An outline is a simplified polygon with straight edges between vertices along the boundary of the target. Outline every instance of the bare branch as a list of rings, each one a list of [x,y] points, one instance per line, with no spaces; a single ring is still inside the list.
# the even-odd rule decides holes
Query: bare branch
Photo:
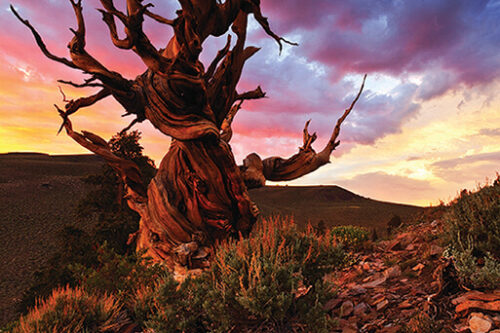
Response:
[[[111,91],[107,88],[104,88],[100,90],[100,91],[93,95],[87,97],[77,98],[79,99],[69,101],[65,106],[66,111],[65,111],[67,115],[70,115],[74,113],[80,109],[80,108],[90,106],[110,95],[111,95]]]
[[[71,81],[61,80],[57,80],[57,82],[65,84],[70,85],[76,88],[91,87],[104,87],[102,83],[93,83],[98,79],[94,76],[93,76],[90,78],[85,80],[84,83],[79,84]]]
[[[59,90],[62,95],[64,103],[65,102],[69,102],[70,101],[66,99],[66,96],[64,92],[60,86],[58,86]]]
[[[173,26],[174,20],[167,19],[157,14],[155,14],[149,11],[149,10],[145,10],[145,15],[151,18],[160,23]]]
[[[250,5],[253,7],[252,11],[256,20],[257,20],[267,34],[273,38],[279,45],[280,54],[281,52],[283,47],[282,42],[283,42],[290,45],[296,46],[300,45],[298,43],[292,42],[285,39],[275,34],[271,29],[267,18],[263,16],[261,12],[260,5],[255,4],[253,1],[249,1]]]
[[[59,62],[63,64],[72,68],[79,69],[73,62],[65,58],[56,56],[51,53],[47,48],[40,35],[36,30],[30,23],[29,21],[24,19],[20,16],[12,5],[9,6],[11,10],[19,21],[29,28],[35,38],[37,44],[41,50],[44,55],[48,58],[54,61]]]
[[[240,102],[232,106],[229,112],[226,116],[221,125],[221,139],[228,143],[231,140],[232,136],[232,130],[231,126],[234,118],[236,114],[241,108],[243,101],[244,100],[240,100]]]
[[[123,133],[129,130],[130,129],[137,123],[143,122],[143,121],[147,119],[142,115],[138,115],[135,119],[133,119],[131,123],[126,127],[119,132],[122,133]]]
[[[131,40],[128,36],[124,39],[119,39],[113,14],[104,10],[98,9],[98,10],[103,16],[103,21],[105,22],[109,29],[111,38],[114,45],[119,48],[124,49],[128,49],[132,48],[133,45]]]
[[[303,146],[299,149],[304,150],[308,150],[312,149],[312,144],[317,138],[317,136],[315,132],[311,135],[309,134],[308,127],[311,120],[309,119],[306,123],[304,128],[303,131]]]
[[[236,100],[244,100],[257,99],[264,98],[266,95],[266,93],[262,91],[261,87],[259,85],[257,88],[251,91],[248,91],[244,93],[240,94],[239,93],[236,97]]]
[[[75,100],[71,100],[67,101],[65,96],[61,89],[60,90],[63,95],[63,101],[68,102],[65,106],[65,111],[60,110],[56,105],[56,107],[61,115],[63,114],[66,115],[62,118],[69,116],[77,111],[81,108],[93,105],[98,101],[110,95],[111,95],[111,90],[107,88],[104,88],[97,93],[93,95],[86,97],[79,98]],[[59,134],[62,129],[64,124],[64,122],[59,129],[58,132]]]
[[[363,90],[366,78],[365,74],[359,92],[351,104],[345,111],[343,115],[339,118],[329,141],[324,149],[320,153],[316,153],[312,148],[312,144],[317,138],[316,133],[310,134],[308,128],[310,120],[306,122],[303,132],[303,145],[297,153],[286,159],[279,157],[270,157],[261,161],[259,156],[255,154],[249,155],[252,167],[246,166],[240,167],[245,183],[249,186],[255,187],[261,183],[263,187],[262,177],[267,180],[276,181],[285,181],[299,178],[311,172],[328,163],[332,152],[340,143],[336,140],[340,132],[340,126],[352,110],[359,99]],[[260,166],[261,162],[262,168]]]
[[[207,80],[210,79],[213,75],[216,69],[218,64],[227,54],[228,53],[231,42],[231,36],[232,35],[228,34],[226,44],[223,49],[219,50],[216,56],[212,61],[203,77]]]
[[[152,44],[143,31],[143,27],[144,16],[148,11],[148,7],[153,6],[150,4],[142,5],[140,0],[127,0],[127,15],[119,11],[115,8],[112,0],[100,0],[106,11],[100,10],[103,15],[103,20],[108,26],[112,40],[115,46],[125,49],[132,49],[141,58],[148,68],[154,71],[161,72],[165,71],[168,59],[164,58],[161,54]],[[117,16],[125,26],[125,32],[127,36],[125,39],[119,39],[116,29],[116,25],[113,16]],[[151,13],[156,19],[161,19],[161,17]]]
[[[367,75],[365,74],[363,78],[361,86],[359,91],[355,98],[352,102],[350,106],[346,109],[344,113],[337,121],[336,125],[329,141],[324,149],[318,155],[330,155],[333,150],[340,144],[340,141],[336,141],[336,140],[340,133],[340,129],[341,125],[346,118],[352,110],[356,103],[359,99],[364,88],[365,83]]]

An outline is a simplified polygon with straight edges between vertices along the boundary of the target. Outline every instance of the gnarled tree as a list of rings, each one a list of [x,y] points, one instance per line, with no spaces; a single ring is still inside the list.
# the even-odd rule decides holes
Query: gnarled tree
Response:
[[[150,11],[152,4],[143,4],[142,0],[126,0],[127,12],[117,10],[112,0],[100,0],[102,17],[109,31],[112,42],[117,48],[133,50],[148,68],[133,81],[107,68],[86,51],[85,28],[81,0],[70,0],[76,17],[77,29],[71,29],[75,35],[68,44],[70,59],[54,55],[47,48],[38,32],[10,6],[17,18],[31,30],[39,47],[48,58],[90,75],[83,83],[60,81],[77,87],[99,87],[99,91],[94,95],[69,101],[63,109],[57,108],[63,120],[62,128],[79,144],[105,159],[120,176],[125,186],[129,206],[141,215],[139,230],[129,238],[136,241],[137,249],[147,249],[147,254],[156,260],[165,262],[171,268],[195,269],[208,266],[214,243],[233,235],[248,234],[258,215],[258,209],[249,197],[247,189],[264,186],[266,180],[283,181],[295,179],[311,172],[328,163],[332,152],[340,144],[337,140],[341,125],[362,93],[364,80],[357,96],[337,122],[330,139],[322,151],[317,154],[311,147],[317,136],[308,132],[308,121],[304,129],[303,144],[298,153],[287,159],[276,157],[262,159],[255,153],[248,155],[241,166],[236,165],[229,143],[232,135],[231,122],[245,100],[262,98],[266,95],[259,86],[254,90],[240,93],[236,90],[245,62],[260,49],[245,46],[248,15],[252,15],[268,35],[277,41],[281,50],[282,43],[293,44],[275,34],[262,14],[259,0],[179,0],[181,8],[172,21]],[[161,163],[157,174],[147,188],[141,182],[139,170],[135,164],[112,154],[106,141],[91,132],[79,133],[73,130],[69,116],[82,108],[91,105],[111,95],[122,105],[128,115],[136,115],[129,127],[147,119],[164,134],[172,138],[171,146]],[[163,50],[156,49],[143,31],[143,20],[149,18],[173,28],[174,35]],[[238,38],[233,46],[228,33],[226,46],[219,51],[206,70],[199,58],[204,41],[210,36],[223,36],[231,29]],[[117,21],[124,27],[125,37],[120,39],[117,29]]]

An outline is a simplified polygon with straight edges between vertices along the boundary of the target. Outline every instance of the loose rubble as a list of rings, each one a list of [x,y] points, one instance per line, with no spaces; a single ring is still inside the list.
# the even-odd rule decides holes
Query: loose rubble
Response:
[[[340,320],[334,332],[348,333],[353,332],[369,333],[380,332],[451,332],[474,333],[500,333],[500,290],[486,292],[466,290],[460,286],[454,274],[454,267],[449,259],[441,258],[444,248],[440,246],[438,235],[442,232],[443,225],[439,219],[430,223],[408,226],[405,231],[395,235],[391,239],[379,242],[364,251],[351,253],[357,263],[327,278],[338,287],[337,296],[326,304],[325,309]]]

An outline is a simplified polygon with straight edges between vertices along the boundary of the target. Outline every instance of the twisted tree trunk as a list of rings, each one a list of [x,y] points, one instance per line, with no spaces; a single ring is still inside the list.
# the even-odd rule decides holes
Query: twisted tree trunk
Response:
[[[227,0],[222,4],[215,0],[179,0],[181,8],[176,19],[169,20],[149,11],[150,5],[143,5],[141,0],[127,0],[127,13],[116,10],[112,0],[101,0],[103,20],[108,27],[112,41],[117,48],[132,49],[147,64],[148,70],[134,80],[126,79],[118,73],[108,70],[85,50],[85,29],[81,0],[70,0],[76,16],[78,26],[69,45],[71,60],[53,55],[46,47],[37,31],[11,7],[17,18],[30,29],[43,53],[49,58],[90,75],[82,84],[60,81],[78,87],[100,87],[100,91],[93,95],[68,102],[63,110],[56,106],[63,120],[63,125],[68,135],[81,145],[106,159],[123,180],[129,206],[141,215],[139,230],[128,241],[136,240],[137,248],[146,250],[149,256],[179,271],[207,267],[216,242],[233,235],[248,234],[258,215],[258,209],[248,196],[247,188],[264,186],[266,180],[278,181],[295,179],[313,171],[329,162],[330,154],[338,145],[340,126],[360,96],[364,83],[352,104],[338,121],[327,146],[318,154],[311,147],[317,134],[310,135],[307,129],[309,121],[304,128],[304,144],[298,153],[287,159],[273,157],[262,160],[257,154],[249,154],[242,167],[236,165],[229,143],[232,135],[231,122],[245,100],[265,97],[261,88],[239,94],[236,89],[245,61],[259,49],[245,46],[248,15],[253,14],[266,33],[276,40],[281,47],[282,42],[293,44],[278,36],[270,29],[267,19],[261,15],[259,0]],[[111,95],[126,109],[126,115],[137,116],[125,130],[137,123],[147,119],[159,130],[172,138],[171,146],[161,163],[157,174],[147,188],[141,183],[139,170],[135,164],[112,154],[106,141],[91,132],[76,133],[72,128],[69,115]],[[156,50],[142,30],[142,24],[145,16],[173,27],[174,35],[164,50]],[[232,49],[230,34],[225,45],[206,70],[199,60],[203,42],[209,36],[221,36],[231,28],[238,38]],[[119,39],[115,18],[124,26],[125,38]]]

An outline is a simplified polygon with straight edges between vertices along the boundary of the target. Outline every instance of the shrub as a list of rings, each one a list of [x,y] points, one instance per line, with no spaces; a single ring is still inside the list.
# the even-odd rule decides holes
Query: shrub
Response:
[[[345,246],[349,248],[359,248],[362,244],[368,240],[370,235],[369,231],[365,228],[356,226],[349,225],[347,226],[340,226],[334,227],[331,231],[331,235],[335,238]]]
[[[81,288],[72,289],[68,287],[54,290],[52,294],[47,300],[39,302],[29,313],[21,318],[18,327],[14,328],[14,332],[25,333],[52,332],[70,333],[75,332],[118,332],[121,328],[130,323],[130,321],[114,297],[107,295],[100,295],[89,293]]]
[[[40,332],[44,331],[71,332],[110,332],[130,322],[124,314],[128,313],[135,324],[145,331],[164,332],[225,332],[230,331],[247,332],[251,331],[268,332],[327,332],[334,322],[324,309],[325,303],[333,297],[332,286],[325,282],[324,275],[346,264],[346,256],[341,246],[331,234],[317,235],[310,226],[306,231],[299,231],[290,220],[276,218],[259,223],[248,239],[227,240],[218,247],[211,267],[197,277],[189,277],[180,284],[163,266],[150,264],[141,254],[119,255],[105,244],[96,249],[97,264],[90,266],[79,264],[67,265],[79,287],[75,288],[56,289],[46,301],[41,302],[19,321],[19,332]]]
[[[323,305],[333,297],[331,287],[323,279],[323,275],[343,265],[345,261],[344,252],[332,237],[316,236],[311,227],[303,232],[298,231],[291,221],[276,218],[263,222],[257,226],[249,238],[224,242],[218,249],[211,268],[200,277],[184,281],[179,287],[171,277],[165,278],[158,286],[152,302],[148,291],[141,293],[141,313],[151,313],[144,325],[159,332],[203,332],[252,331],[304,331],[327,332],[332,321],[323,309]]]
[[[487,185],[475,192],[463,190],[457,198],[451,203],[448,211],[444,217],[448,225],[448,231],[447,235],[449,246],[449,251],[455,259],[455,265],[460,276],[465,284],[475,288],[493,288],[500,283],[500,176],[491,185]]]
[[[75,279],[84,289],[90,292],[100,294],[113,294],[121,302],[127,305],[134,303],[133,297],[135,296],[136,290],[143,288],[154,287],[157,280],[168,274],[165,268],[159,265],[151,264],[148,258],[144,257],[142,252],[125,255],[119,255],[105,244],[96,249],[97,257],[97,265],[90,267],[78,264],[72,265],[69,267],[72,272]]]
[[[500,260],[500,176],[492,185],[483,187],[478,191],[474,193],[464,190],[461,193],[450,206],[450,210],[445,216],[450,228],[450,233],[451,243],[459,245],[470,241],[476,255],[482,256],[489,252],[496,258]]]
[[[496,289],[500,284],[500,262],[494,258],[488,253],[484,258],[478,258],[474,256],[472,246],[463,250],[451,249],[451,254],[454,258],[454,264],[460,279],[468,286],[478,289],[486,288],[487,289]]]

